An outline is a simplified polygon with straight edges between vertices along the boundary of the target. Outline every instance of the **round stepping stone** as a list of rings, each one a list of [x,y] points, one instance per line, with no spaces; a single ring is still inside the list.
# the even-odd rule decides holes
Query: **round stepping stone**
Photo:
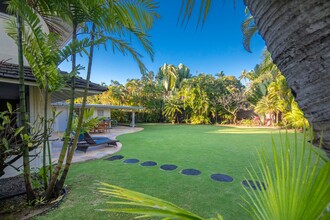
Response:
[[[141,162],[141,166],[155,166],[158,164],[156,162],[152,161],[147,161],[142,163]]]
[[[137,159],[128,159],[122,162],[129,164],[134,164],[139,162],[139,160]]]
[[[124,156],[120,155],[115,155],[113,156],[112,156],[108,158],[104,159],[107,160],[111,161],[120,160],[124,158]]]
[[[167,171],[172,171],[178,168],[177,167],[176,165],[169,164],[165,164],[161,166],[160,165],[160,169]]]
[[[215,180],[213,181],[226,182],[231,182],[233,181],[233,177],[232,177],[228,175],[222,174],[212,174],[211,177],[211,179]]]
[[[188,175],[200,175],[201,173],[201,171],[194,169],[185,169],[181,171],[181,174]]]
[[[257,189],[261,191],[262,189],[266,190],[266,187],[264,183],[261,183],[257,181],[248,180],[244,180],[243,182],[242,180],[242,183],[245,187],[250,188],[254,189],[252,190],[257,190]]]

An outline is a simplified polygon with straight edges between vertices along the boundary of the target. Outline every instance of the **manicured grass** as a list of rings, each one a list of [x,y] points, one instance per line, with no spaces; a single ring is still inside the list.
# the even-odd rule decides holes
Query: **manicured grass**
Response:
[[[132,215],[96,211],[98,209],[110,207],[105,202],[110,199],[98,193],[94,184],[99,181],[105,182],[148,194],[171,202],[206,218],[215,217],[217,213],[223,214],[224,219],[249,219],[248,214],[239,206],[243,203],[241,197],[245,195],[241,182],[247,174],[246,168],[257,163],[256,149],[265,148],[266,152],[271,152],[271,139],[273,135],[275,143],[279,143],[279,130],[269,129],[225,127],[214,126],[170,125],[142,125],[145,130],[137,133],[123,135],[117,138],[123,143],[123,149],[116,154],[126,156],[123,160],[115,161],[109,161],[102,159],[72,165],[67,182],[70,192],[66,200],[61,204],[59,208],[36,219],[133,219]],[[235,180],[231,183],[215,182],[209,176],[216,173],[228,174]],[[198,176],[186,176],[179,173],[184,168],[194,168],[203,172]],[[164,171],[159,168],[161,164],[175,164],[179,168],[173,171]],[[159,164],[154,167],[141,167],[139,163],[152,160]],[[122,161],[129,158],[135,158],[141,161],[137,164],[124,164]],[[289,133],[290,138],[294,139],[294,133]],[[297,138],[301,139],[303,135],[299,134]]]

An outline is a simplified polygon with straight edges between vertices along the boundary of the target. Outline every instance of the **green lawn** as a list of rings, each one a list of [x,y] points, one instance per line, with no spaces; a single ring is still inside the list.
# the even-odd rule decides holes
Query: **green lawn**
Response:
[[[242,202],[241,196],[245,196],[241,182],[247,174],[246,169],[251,164],[256,164],[256,149],[263,147],[269,152],[271,151],[271,138],[274,137],[275,142],[279,143],[279,131],[271,129],[225,127],[201,125],[153,125],[145,124],[144,131],[117,137],[123,145],[122,150],[116,154],[125,156],[124,159],[135,158],[142,162],[152,160],[159,164],[154,167],[143,167],[138,164],[125,164],[121,161],[109,161],[101,159],[72,165],[67,182],[70,193],[66,199],[59,208],[36,219],[134,219],[131,215],[101,212],[96,209],[109,207],[105,202],[110,199],[99,194],[96,190],[95,182],[101,181],[141,192],[167,200],[206,218],[215,217],[217,213],[221,213],[225,219],[249,219],[248,215],[240,206]],[[233,177],[234,181],[230,183],[216,182],[210,179],[210,175],[216,173],[226,174]],[[184,168],[192,168],[200,170],[202,174],[198,176],[186,176],[179,173]],[[174,164],[179,167],[174,171],[164,171],[159,168],[163,164]],[[297,138],[303,138],[300,133]],[[293,133],[288,134],[293,137]]]

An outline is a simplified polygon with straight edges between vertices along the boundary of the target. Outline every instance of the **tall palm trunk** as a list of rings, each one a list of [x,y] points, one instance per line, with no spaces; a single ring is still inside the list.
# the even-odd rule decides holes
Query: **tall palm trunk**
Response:
[[[70,167],[72,160],[77,144],[80,133],[83,120],[84,112],[87,100],[91,71],[92,66],[94,49],[93,43],[90,47],[90,48],[87,71],[86,82],[81,109],[78,122],[77,128],[76,128],[74,140],[69,153],[68,154],[66,159],[66,163],[64,169],[57,187],[58,189],[62,189]],[[95,30],[96,28],[94,23],[93,22],[92,29],[91,38],[91,42],[93,42],[95,38]]]
[[[44,188],[46,189],[48,185],[47,171],[46,168],[46,155],[48,139],[47,125],[48,111],[47,113],[48,101],[48,77],[46,73],[46,82],[44,90],[44,121],[43,140],[43,174]],[[49,152],[48,152],[49,154],[51,153]]]
[[[330,75],[330,0],[275,0],[271,1],[259,0],[244,0],[254,18],[260,34],[264,39],[275,63],[286,78],[288,83],[297,102],[312,126],[315,136],[315,144],[320,144],[330,154]],[[323,139],[322,143],[318,143]]]
[[[23,135],[28,133],[27,128],[27,124],[26,103],[25,94],[24,71],[23,55],[22,36],[22,26],[23,22],[20,16],[17,13],[17,30],[18,34],[17,36],[18,54],[19,76],[19,84],[20,112],[20,116],[21,124],[24,128],[22,132]],[[29,149],[28,145],[23,142],[22,149],[23,153],[23,157],[24,177],[27,196],[28,201],[31,201],[35,199],[35,195],[32,186],[31,182],[30,167]]]
[[[73,75],[71,79],[71,93],[69,110],[69,114],[67,126],[64,136],[64,140],[59,158],[58,162],[53,173],[47,189],[45,195],[45,196],[47,200],[51,199],[54,194],[55,198],[58,194],[59,190],[54,190],[57,183],[57,179],[59,175],[63,165],[64,159],[68,150],[70,135],[72,128],[73,115],[74,105],[75,82],[75,76]],[[72,42],[76,42],[77,38],[77,24],[73,23],[72,40]],[[77,52],[73,51],[72,58],[72,70],[73,72],[76,68],[76,53]],[[58,187],[56,187],[56,189],[58,189]]]

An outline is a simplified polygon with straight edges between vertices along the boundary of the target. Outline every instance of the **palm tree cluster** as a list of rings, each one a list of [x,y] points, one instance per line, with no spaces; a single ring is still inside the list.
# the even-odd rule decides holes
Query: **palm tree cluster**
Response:
[[[235,123],[238,111],[247,108],[248,104],[246,101],[244,93],[244,87],[236,77],[232,76],[226,76],[222,73],[213,75],[202,73],[196,76],[192,76],[188,67],[183,64],[176,66],[172,64],[164,64],[159,70],[156,75],[152,72],[142,75],[141,79],[128,79],[125,86],[116,81],[111,81],[107,91],[99,95],[88,97],[88,102],[95,104],[142,106],[146,108],[137,115],[137,120],[141,122],[164,122],[181,123],[202,124],[217,123],[223,121],[226,123]],[[119,111],[112,111],[112,117],[122,122],[127,122],[129,115]],[[81,99],[77,99],[76,102],[81,102]],[[232,100],[228,104],[226,100]],[[235,96],[235,98],[230,98],[230,96]]]
[[[264,51],[264,58],[261,64],[256,66],[254,70],[249,72],[243,71],[241,78],[248,79],[249,81],[248,86],[246,90],[246,94],[250,102],[254,107],[255,112],[262,116],[262,123],[266,123],[296,128],[307,128],[309,124],[303,113],[297,104],[291,90],[288,85],[285,78],[273,62],[268,51]]]
[[[58,196],[63,187],[67,176],[82,124],[92,66],[94,49],[95,45],[102,45],[111,44],[114,51],[117,50],[123,54],[130,54],[137,62],[142,73],[147,69],[142,62],[140,53],[130,45],[130,41],[133,37],[141,44],[143,49],[153,58],[152,44],[149,39],[148,33],[158,15],[155,11],[157,4],[152,1],[142,0],[120,1],[96,0],[36,0],[10,0],[8,4],[8,13],[18,18],[9,22],[7,30],[8,35],[14,39],[18,46],[20,102],[21,125],[23,129],[18,130],[23,140],[21,149],[23,153],[24,167],[24,176],[28,200],[33,202],[40,198],[48,200]],[[44,146],[43,189],[39,195],[32,187],[29,160],[29,135],[26,111],[26,106],[24,86],[23,56],[25,56],[41,90],[44,91],[45,109],[43,122],[44,126]],[[50,93],[59,89],[63,86],[63,82],[70,82],[71,86],[70,112],[66,131],[64,135],[64,143],[56,166],[47,165],[45,160],[47,141],[49,135],[46,131],[48,118],[47,111],[47,105]],[[71,141],[70,134],[72,130],[74,97],[75,93],[75,79],[83,67],[77,63],[76,57],[77,53],[83,53],[88,56],[87,75],[82,109],[76,128],[76,134]],[[61,62],[71,56],[72,69],[67,78],[62,80],[58,71],[57,67]],[[61,47],[64,32],[70,32],[71,40],[65,47]],[[77,38],[78,34],[82,36]]]

